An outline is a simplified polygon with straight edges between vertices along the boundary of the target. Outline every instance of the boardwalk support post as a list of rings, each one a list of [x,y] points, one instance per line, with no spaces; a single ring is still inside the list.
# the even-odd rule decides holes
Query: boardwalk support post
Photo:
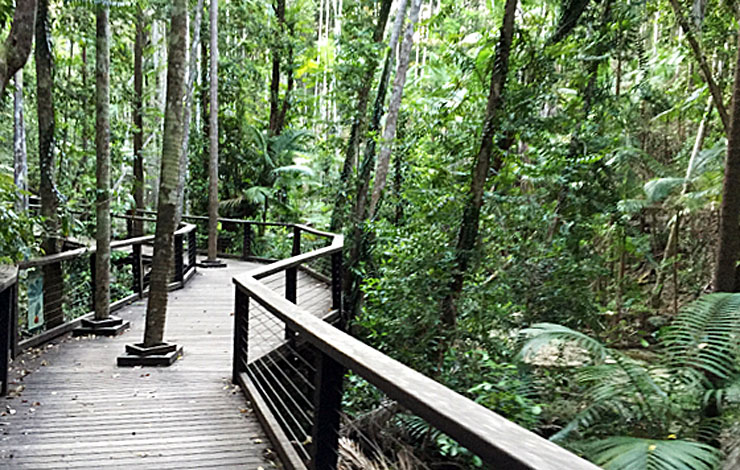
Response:
[[[312,432],[312,441],[309,466],[310,470],[335,470],[337,466],[339,433],[342,397],[343,393],[343,378],[346,370],[342,365],[320,351],[317,356],[315,379],[314,405],[315,415]]]
[[[339,312],[339,322],[338,327],[343,330],[347,327],[348,321],[343,310],[342,301],[342,285],[343,263],[343,254],[341,251],[331,255],[331,280],[332,302],[332,310]]]
[[[242,260],[248,260],[252,255],[252,246],[253,240],[252,224],[247,222],[243,224],[243,237],[242,256]]]
[[[143,298],[144,290],[144,280],[142,262],[142,247],[139,243],[132,246],[132,267],[133,289],[140,299]]]

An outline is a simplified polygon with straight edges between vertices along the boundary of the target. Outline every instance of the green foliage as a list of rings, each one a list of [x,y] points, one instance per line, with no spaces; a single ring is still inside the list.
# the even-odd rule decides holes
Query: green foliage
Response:
[[[29,258],[36,250],[33,230],[35,225],[36,219],[30,217],[26,214],[17,210],[15,206],[19,194],[14,184],[12,175],[6,174],[0,167],[0,264],[11,264]]]
[[[552,439],[582,451],[595,462],[607,468],[623,469],[638,468],[673,469],[696,468],[713,469],[718,467],[721,455],[719,451],[705,442],[715,440],[729,421],[721,419],[723,415],[731,416],[739,404],[735,391],[738,385],[737,363],[740,358],[740,346],[736,340],[740,326],[740,294],[711,294],[689,304],[661,335],[657,360],[647,361],[635,359],[620,351],[605,346],[589,336],[559,325],[542,324],[523,330],[524,341],[520,349],[520,358],[526,363],[569,368],[579,389],[578,408],[569,421]],[[712,409],[721,411],[718,418]]]

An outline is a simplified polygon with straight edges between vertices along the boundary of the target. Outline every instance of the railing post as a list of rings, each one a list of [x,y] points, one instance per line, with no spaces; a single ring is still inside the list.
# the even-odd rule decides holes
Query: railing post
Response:
[[[196,258],[197,256],[197,248],[196,229],[194,225],[188,234],[188,244],[189,268],[194,268],[197,262]]]
[[[180,282],[178,283],[184,284],[183,250],[183,234],[175,234],[174,243],[175,243],[174,250],[174,266],[175,282]]]
[[[142,245],[138,244],[132,245],[132,266],[133,288],[134,292],[138,294],[139,298],[143,297],[144,286],[143,279],[142,254]]]
[[[233,363],[232,381],[235,385],[239,383],[239,375],[247,370],[248,352],[249,320],[249,296],[244,293],[238,285],[235,290],[234,321]]]
[[[252,247],[253,237],[252,224],[248,222],[243,224],[243,239],[242,256],[242,260],[248,260],[252,255]]]
[[[90,280],[90,287],[91,311],[95,312],[95,303],[96,281],[96,251],[90,255],[89,261],[91,277]]]
[[[312,441],[309,466],[310,470],[336,470],[338,457],[338,445],[342,397],[343,393],[343,379],[345,372],[344,367],[322,352],[318,352],[315,376],[314,406],[315,412],[312,433]]]
[[[292,303],[297,303],[297,267],[292,267],[285,270],[286,276],[285,298]],[[301,230],[299,226],[294,226],[293,235],[293,243],[291,256],[296,256],[301,254]]]
[[[285,270],[286,279],[285,290],[285,299],[297,305],[297,267],[292,267]],[[301,230],[298,226],[294,226],[293,231],[293,245],[292,247],[291,256],[296,256],[301,254],[300,241],[301,243]],[[286,325],[285,330],[285,339],[292,339],[294,335],[292,330]]]
[[[14,359],[18,356],[18,346],[19,340],[18,333],[18,317],[19,313],[18,304],[18,280],[16,277],[16,284],[11,288],[10,301],[10,321],[11,323],[9,327],[10,335],[10,350],[11,358]]]
[[[10,287],[0,293],[0,385],[0,396],[4,396],[7,394],[8,384],[9,352],[11,348],[12,340],[11,331],[13,330],[11,323],[13,315],[11,314],[12,306],[12,288]]]
[[[332,309],[338,311],[339,315],[339,322],[338,327],[343,330],[344,330],[348,322],[344,315],[342,303],[342,287],[343,265],[343,252],[340,251],[331,255],[331,280],[332,302]]]

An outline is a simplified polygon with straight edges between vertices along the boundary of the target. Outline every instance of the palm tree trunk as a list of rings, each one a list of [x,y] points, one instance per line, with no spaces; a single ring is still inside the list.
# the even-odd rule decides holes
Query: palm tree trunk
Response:
[[[175,221],[177,201],[177,187],[179,179],[180,161],[184,128],[183,117],[183,101],[184,95],[188,21],[187,0],[173,0],[171,7],[171,25],[169,39],[169,52],[167,72],[167,86],[163,144],[161,163],[157,218],[149,300],[147,307],[144,347],[151,347],[163,342],[168,299],[168,287],[174,259],[174,233],[176,229]]]
[[[106,320],[109,316],[110,292],[110,262],[111,250],[110,245],[111,231],[110,208],[110,126],[109,113],[110,91],[110,65],[109,42],[110,37],[109,14],[109,7],[100,3],[96,8],[96,169],[96,239],[94,304],[96,320]]]
[[[194,98],[193,93],[194,86],[197,73],[198,51],[198,46],[200,42],[200,35],[204,0],[198,0],[194,16],[192,41],[191,41],[189,70],[186,88],[186,100],[183,119],[185,128],[182,145],[182,152],[180,174],[180,178],[178,186],[178,202],[176,220],[177,226],[181,222],[184,211],[185,199],[185,182],[188,168],[189,156],[189,141],[193,102]]]
[[[143,56],[144,44],[146,40],[144,23],[145,19],[143,12],[140,7],[137,13],[134,52],[134,98],[133,121],[134,126],[133,135],[134,173],[134,193],[135,215],[141,215],[137,212],[144,209],[144,176],[143,143]],[[143,222],[136,219],[133,223],[133,236],[143,236]]]
[[[215,261],[217,257],[218,227],[218,154],[219,150],[218,141],[219,130],[218,125],[218,62],[219,58],[218,45],[218,0],[211,0],[210,7],[210,123],[209,128],[210,136],[209,183],[208,213],[209,217],[208,226],[208,261]]]

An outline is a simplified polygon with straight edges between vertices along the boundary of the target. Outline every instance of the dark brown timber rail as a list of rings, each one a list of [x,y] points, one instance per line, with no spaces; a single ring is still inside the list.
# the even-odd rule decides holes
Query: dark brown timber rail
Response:
[[[296,306],[288,294],[284,298],[259,281],[270,275],[286,270],[286,280],[292,279],[289,271],[308,261],[330,256],[332,260],[333,290],[336,294],[335,307],[341,308],[341,264],[343,244],[342,236],[317,231],[305,226],[294,225],[296,238],[304,230],[330,239],[330,245],[307,253],[293,253],[292,257],[256,269],[235,277],[235,322],[233,379],[247,394],[286,466],[293,469],[336,470],[343,377],[348,369],[359,375],[404,407],[417,415],[479,456],[487,466],[495,468],[545,470],[594,470],[598,467],[516,424],[357,340],[342,330],[343,322],[332,325]],[[287,329],[298,335],[317,355],[313,402],[315,409],[310,455],[307,464],[298,456],[248,374],[249,302],[254,301],[285,324]]]
[[[53,328],[49,328],[38,334],[22,340],[19,331],[18,286],[19,272],[51,264],[56,264],[81,259],[90,258],[89,266],[94,266],[95,246],[87,246],[48,256],[32,259],[21,263],[17,266],[0,266],[0,396],[4,396],[7,392],[8,358],[15,358],[20,351],[41,345],[73,330],[80,325],[82,320],[94,316],[92,312],[70,320]],[[145,281],[142,247],[154,241],[154,235],[111,241],[111,251],[130,250],[132,254],[126,258],[132,268],[133,294],[113,302],[110,307],[111,313],[147,295],[148,291]],[[175,253],[173,271],[173,279],[169,287],[173,290],[181,288],[195,275],[196,259],[196,227],[191,224],[183,224],[175,233]],[[184,240],[188,241],[187,261],[184,260]],[[90,291],[94,291],[95,276],[91,273]],[[126,216],[113,216],[117,217],[130,218]],[[151,222],[155,219],[145,219]]]

